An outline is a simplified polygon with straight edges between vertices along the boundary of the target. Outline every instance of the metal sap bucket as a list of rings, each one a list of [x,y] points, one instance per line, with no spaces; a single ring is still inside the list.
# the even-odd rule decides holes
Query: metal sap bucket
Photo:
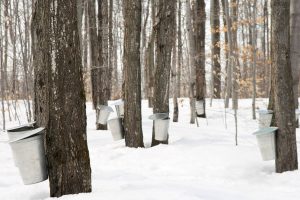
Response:
[[[122,122],[122,119],[120,118],[114,118],[116,119],[112,119],[108,121],[108,124],[112,134],[112,136],[114,140],[115,141],[124,139],[124,130]]]
[[[21,137],[19,136],[23,134],[19,132],[21,132],[31,130],[33,130],[35,125],[35,122],[31,122],[33,123],[30,123],[14,127],[7,129],[6,132],[8,136],[9,140],[14,140],[16,138]]]
[[[300,110],[298,109],[295,110],[296,120],[299,120]]]
[[[154,120],[155,139],[155,140],[162,141],[166,141],[168,138],[168,132],[170,121],[170,119],[168,113],[157,113],[150,116],[149,119]]]
[[[255,135],[257,140],[258,146],[259,147],[262,158],[264,161],[273,160],[275,159],[276,150],[275,147],[275,133],[278,128],[276,127],[266,127],[268,128],[263,128],[252,134]]]
[[[272,119],[273,113],[273,111],[271,110],[258,110],[259,116],[259,128],[263,128],[270,127]]]
[[[124,118],[124,101],[121,99],[117,100],[111,105],[114,105],[116,109],[117,115],[119,118]]]
[[[25,124],[18,126],[7,129],[6,132],[8,136],[9,141],[13,141],[18,138],[23,137],[23,131],[27,131],[35,129],[34,128],[35,122],[33,122],[31,123]],[[14,165],[17,166],[16,160],[14,158]],[[13,153],[13,157],[15,157],[14,152],[11,153]]]
[[[110,106],[103,105],[101,105],[97,107],[97,112],[99,112],[98,116],[97,123],[101,124],[106,125],[110,114],[111,112],[112,114],[113,110]]]
[[[196,101],[196,102],[195,106],[197,115],[204,115],[204,100],[200,100]]]
[[[13,153],[15,163],[18,168],[24,184],[26,185],[38,183],[43,181],[47,179],[48,177],[45,154],[44,143],[44,138],[43,134],[44,128],[39,128],[27,131],[19,132],[19,137],[9,141],[9,143]]]

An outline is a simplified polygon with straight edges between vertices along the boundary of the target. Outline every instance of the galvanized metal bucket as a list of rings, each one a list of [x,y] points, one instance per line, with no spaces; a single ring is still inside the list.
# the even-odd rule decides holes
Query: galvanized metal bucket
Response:
[[[9,143],[11,147],[16,165],[18,168],[24,184],[26,185],[38,183],[46,180],[48,176],[45,156],[44,141],[43,132],[44,128],[40,128],[29,131],[18,132],[20,133],[19,137],[12,140]]]
[[[167,119],[158,119],[154,121],[155,133],[155,139],[159,141],[166,141],[168,138],[168,131],[170,122],[170,118],[165,118]]]
[[[97,112],[98,112],[100,113],[96,116],[98,117],[97,122],[100,124],[106,125],[110,114],[111,112],[112,114],[113,110],[110,106],[103,105],[101,105],[97,107]]]
[[[273,113],[273,111],[271,110],[258,110],[259,116],[259,128],[263,128],[270,127],[272,119]]]
[[[155,139],[159,141],[166,141],[168,138],[168,132],[170,121],[169,114],[167,113],[157,113],[150,116],[149,119],[154,120],[154,121]]]
[[[296,120],[299,120],[300,110],[298,109],[295,110]]]
[[[112,136],[114,140],[115,141],[124,139],[124,131],[123,127],[122,120],[121,118],[114,118],[116,119],[112,119],[108,121],[108,125],[111,131],[112,135]]]
[[[169,116],[169,114],[167,113],[156,113],[154,114],[150,116],[149,115],[149,119],[153,120],[164,119],[168,118]]]
[[[10,141],[15,139],[16,138],[20,137],[21,134],[22,136],[22,132],[25,131],[33,130],[34,128],[35,122],[30,123],[26,124],[25,124],[18,126],[7,129],[6,132]]]
[[[200,100],[196,101],[196,102],[195,106],[197,115],[204,115],[204,101],[203,100]]]
[[[258,146],[259,147],[262,158],[264,161],[273,160],[275,159],[275,151],[276,153],[275,144],[275,136],[276,130],[279,128],[275,127],[266,127],[268,128],[263,128],[252,134],[255,135],[257,140]]]
[[[117,115],[119,118],[124,118],[124,101],[122,99],[118,99],[120,100],[117,100],[113,103],[111,104],[114,105],[116,109]]]

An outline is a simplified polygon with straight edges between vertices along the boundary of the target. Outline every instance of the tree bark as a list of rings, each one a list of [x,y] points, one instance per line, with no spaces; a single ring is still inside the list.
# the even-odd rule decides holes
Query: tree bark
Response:
[[[98,0],[98,45],[99,51],[98,49],[99,54],[98,56],[99,68],[97,74],[97,106],[100,105],[107,105],[107,102],[110,95],[110,84],[107,82],[111,81],[108,76],[109,71],[108,60],[108,9],[108,5],[107,0]],[[99,130],[107,130],[107,125],[97,124],[96,125],[96,129]],[[99,112],[96,112],[96,119],[98,119]]]
[[[50,192],[50,197],[59,197],[63,195],[91,192],[91,172],[89,155],[87,143],[86,127],[85,98],[82,74],[82,68],[78,29],[77,24],[77,12],[76,1],[67,0],[65,1],[53,0],[49,1],[41,0],[37,0],[35,4],[32,24],[33,50],[33,61],[35,73],[35,119],[38,126],[46,127],[45,142],[49,176]]]
[[[99,58],[98,60],[99,52],[98,53],[99,46],[97,36],[96,16],[95,0],[88,0],[87,5],[88,3],[88,14],[86,17],[88,18],[88,22],[89,36],[90,40],[89,41],[90,52],[91,72],[92,95],[93,108],[97,109],[97,99],[98,95],[99,95],[97,91],[99,86],[98,87],[97,80],[97,75],[99,71]]]
[[[194,30],[195,44],[195,55],[196,77],[196,99],[197,101],[202,100],[204,101],[204,106],[205,104],[206,83],[205,74],[205,23],[206,19],[205,6],[205,1],[203,0],[196,0],[193,9],[194,18],[193,20],[194,26],[195,32]],[[202,117],[205,118],[206,116],[205,105],[204,108],[204,114],[202,115],[198,115],[198,117]]]
[[[279,173],[298,169],[297,152],[296,135],[295,112],[295,107],[293,90],[292,72],[290,60],[290,0],[273,0],[271,3],[272,14],[271,15],[272,23],[271,21],[272,29],[272,60],[274,92],[275,124],[278,128],[276,136],[276,172]]]
[[[212,35],[211,43],[212,47],[211,46],[212,56],[212,84],[213,88],[212,89],[213,97],[219,99],[221,98],[221,75],[220,54],[220,22],[219,18],[220,10],[219,0],[211,0],[211,20],[210,18]]]
[[[178,16],[178,25],[176,21],[175,20],[174,26],[175,30],[177,29],[178,31],[174,33],[173,55],[173,62],[171,68],[172,68],[173,90],[173,122],[178,122],[179,109],[178,104],[178,98],[180,94],[180,74],[182,50],[181,45],[181,3],[179,0],[178,5],[178,12],[177,10]],[[175,13],[177,9],[177,4],[175,7]],[[176,42],[177,39],[178,44]],[[177,46],[177,44],[178,45],[178,49]]]
[[[300,68],[300,39],[299,41],[300,35],[300,1],[298,0],[291,0],[290,13],[291,32],[290,33],[290,41],[291,47],[290,45],[291,51],[290,50],[291,56],[291,62],[293,81],[293,89],[294,95],[295,109],[298,109],[298,104],[299,106],[298,99],[298,88],[299,84]]]
[[[175,6],[176,2],[172,0],[156,0],[157,6],[156,13],[157,21],[155,21],[154,29],[156,34],[155,41],[156,49],[155,53],[156,57],[155,63],[156,67],[154,79],[154,102],[153,113],[169,113],[169,87],[171,64],[171,58],[172,46],[174,38],[174,34],[175,10]],[[165,141],[157,141],[154,136],[155,134],[153,129],[152,140],[152,147],[161,143],[168,144],[168,139]]]
[[[141,105],[141,74],[140,51],[141,25],[141,0],[123,0],[125,28],[124,43],[124,54],[125,86],[125,96],[124,100],[125,106],[124,126],[125,130],[125,140],[126,146],[131,147],[144,147],[143,138],[142,128]]]
[[[195,52],[195,40],[193,28],[192,23],[193,16],[192,18],[192,12],[190,2],[190,0],[186,0],[186,24],[188,32],[188,41],[189,59],[188,57],[189,63],[189,73],[190,71],[189,78],[189,89],[190,109],[190,123],[193,124],[195,123],[196,114],[195,109],[195,92],[196,78],[195,59],[194,60]]]

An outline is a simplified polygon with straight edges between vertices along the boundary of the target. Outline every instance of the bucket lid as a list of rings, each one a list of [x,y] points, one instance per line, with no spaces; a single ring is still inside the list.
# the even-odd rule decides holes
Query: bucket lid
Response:
[[[124,103],[125,102],[121,99],[120,99],[113,101],[111,105],[116,106],[123,105]]]
[[[278,131],[278,127],[265,127],[267,128],[262,128],[257,131],[252,134],[254,135],[258,135],[273,134],[277,129]]]
[[[11,143],[16,142],[18,141],[29,137],[42,132],[45,128],[43,127],[39,127],[41,128],[38,128],[31,130],[19,132],[14,132],[10,141],[7,142]]]
[[[8,129],[6,129],[6,132],[9,132],[13,130],[25,127],[33,127],[34,126],[36,122],[35,121],[33,122],[29,122],[31,123],[24,124],[14,127],[12,127]]]
[[[113,118],[107,121],[109,122],[121,120],[123,119],[118,117],[117,118]]]
[[[273,112],[273,110],[268,110],[260,109],[262,110],[258,110],[257,113],[262,114],[272,114]]]
[[[109,112],[114,112],[112,108],[110,106],[104,105],[100,105],[96,108],[99,110],[105,110]]]
[[[153,120],[164,119],[168,118],[169,117],[169,113],[156,113],[154,114],[150,116],[149,115],[149,119]]]

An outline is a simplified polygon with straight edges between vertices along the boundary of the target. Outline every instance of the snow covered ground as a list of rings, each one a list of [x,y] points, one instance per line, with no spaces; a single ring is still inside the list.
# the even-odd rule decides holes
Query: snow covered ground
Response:
[[[235,147],[234,136],[234,119],[232,114],[227,114],[227,130],[224,123],[224,115],[223,102],[214,100],[212,107],[207,107],[207,120],[199,119],[200,127],[189,124],[189,104],[186,98],[180,105],[179,123],[170,123],[170,144],[149,148],[151,139],[152,121],[147,118],[153,111],[147,107],[147,102],[143,100],[143,129],[146,148],[142,149],[125,148],[124,140],[115,142],[113,141],[109,131],[96,131],[94,126],[95,116],[91,103],[87,103],[88,140],[92,169],[92,178],[93,192],[89,194],[84,194],[64,196],[62,200],[74,199],[79,200],[116,200],[120,199],[126,200],[212,200],[300,200],[300,172],[296,171],[279,174],[274,173],[275,166],[274,161],[262,162],[255,138],[252,134],[257,128],[257,121],[251,120],[251,100],[240,100],[239,119],[238,118],[239,145]],[[12,154],[8,145],[0,142],[0,200],[30,200],[49,199],[49,192],[48,181],[28,186],[24,186],[12,159]],[[257,104],[261,108],[266,108],[266,100],[258,100]],[[299,129],[297,134],[299,139]]]

